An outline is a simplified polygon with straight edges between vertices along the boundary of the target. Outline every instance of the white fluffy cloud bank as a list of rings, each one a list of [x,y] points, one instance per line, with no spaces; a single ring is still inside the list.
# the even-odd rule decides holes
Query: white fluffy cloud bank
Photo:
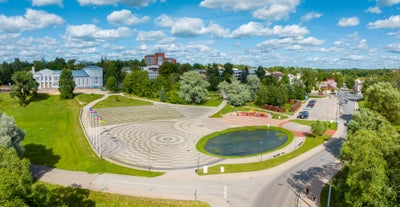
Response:
[[[60,25],[64,23],[64,19],[57,15],[48,13],[44,11],[29,9],[27,9],[24,16],[14,16],[8,17],[4,15],[0,15],[0,31],[10,33],[19,33],[25,31],[29,31],[41,29],[51,26]]]
[[[148,16],[142,17],[141,18],[131,12],[131,11],[124,9],[120,11],[115,11],[111,13],[111,14],[107,16],[107,21],[112,24],[117,25],[125,25],[129,26],[145,22],[149,20],[149,18]]]

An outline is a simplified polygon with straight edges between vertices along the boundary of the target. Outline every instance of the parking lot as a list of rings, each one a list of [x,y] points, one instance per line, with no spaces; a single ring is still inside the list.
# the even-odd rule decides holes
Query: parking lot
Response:
[[[312,98],[308,100],[306,104],[303,105],[302,109],[300,109],[298,113],[295,114],[296,118],[300,112],[303,111],[308,111],[309,115],[308,119],[311,120],[319,120],[336,121],[336,120],[340,115],[338,112],[338,107],[339,107],[337,98],[334,96],[330,97],[318,98]],[[316,101],[313,107],[312,108],[308,107],[306,107],[309,102],[309,101],[314,100]]]

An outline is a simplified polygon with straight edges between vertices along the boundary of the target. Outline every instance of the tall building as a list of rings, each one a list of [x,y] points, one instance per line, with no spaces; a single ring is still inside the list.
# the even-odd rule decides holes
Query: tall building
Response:
[[[160,66],[164,63],[166,62],[170,62],[174,64],[176,64],[176,59],[172,58],[165,57],[165,54],[163,53],[157,53],[153,54],[147,55],[144,57],[145,62],[147,66],[151,66],[155,65]]]

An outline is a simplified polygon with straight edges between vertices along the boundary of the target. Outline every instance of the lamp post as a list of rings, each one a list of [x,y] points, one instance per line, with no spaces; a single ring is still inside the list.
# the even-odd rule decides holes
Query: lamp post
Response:
[[[333,166],[330,171],[330,181],[328,195],[327,207],[330,207],[330,199],[331,195],[332,181],[332,176]]]

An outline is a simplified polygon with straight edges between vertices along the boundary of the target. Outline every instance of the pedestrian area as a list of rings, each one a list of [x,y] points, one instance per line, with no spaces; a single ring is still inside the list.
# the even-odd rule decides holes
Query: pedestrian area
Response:
[[[82,109],[81,121],[86,135],[91,143],[94,150],[103,158],[122,165],[138,168],[161,171],[193,168],[220,163],[233,163],[254,162],[259,161],[259,156],[241,159],[225,159],[211,156],[200,153],[196,150],[196,144],[199,139],[208,134],[218,131],[233,127],[246,126],[252,125],[259,126],[264,125],[278,126],[284,122],[280,120],[274,120],[270,118],[227,115],[222,118],[209,118],[210,115],[218,111],[223,106],[217,107],[190,106],[159,103],[155,102],[154,105],[129,107],[107,108],[95,109],[97,114],[106,122],[101,124],[90,114],[89,108],[109,96],[107,95],[101,99],[89,104]],[[299,137],[292,143],[274,154],[295,150],[301,144],[305,137]],[[265,154],[264,159],[274,156],[271,154]]]

